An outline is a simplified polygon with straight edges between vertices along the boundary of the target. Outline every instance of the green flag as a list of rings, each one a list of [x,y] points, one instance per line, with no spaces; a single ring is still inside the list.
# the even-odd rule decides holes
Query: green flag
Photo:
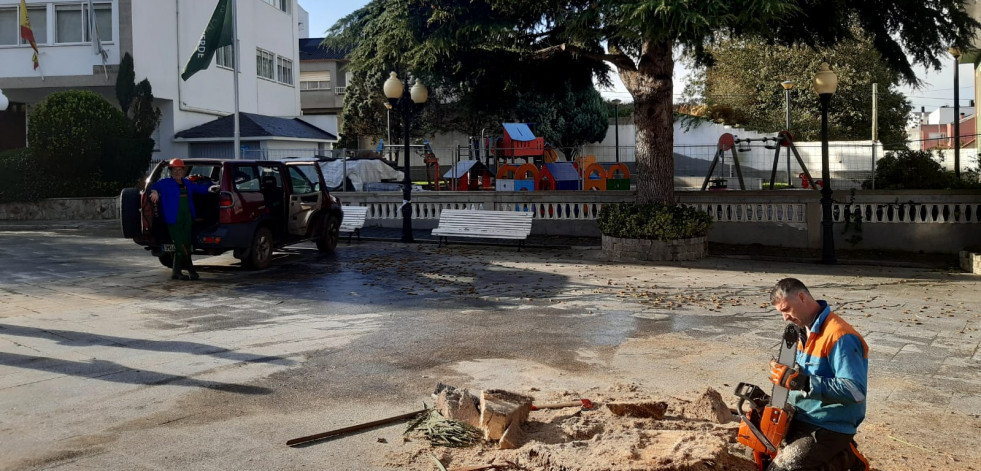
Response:
[[[229,0],[219,0],[217,5],[196,49],[189,59],[180,77],[185,81],[198,71],[208,68],[217,49],[226,46],[233,44],[232,29],[232,11],[229,7]]]

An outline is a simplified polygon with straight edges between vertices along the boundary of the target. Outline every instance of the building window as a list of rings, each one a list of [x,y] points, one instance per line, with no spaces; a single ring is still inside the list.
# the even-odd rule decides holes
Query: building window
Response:
[[[20,29],[19,8],[0,8],[0,45],[29,45],[29,42],[21,38],[20,33]],[[47,28],[46,7],[28,7],[28,17],[31,24],[31,28],[36,44],[47,44]]]
[[[36,44],[47,44],[47,7],[32,7],[28,6],[28,14],[31,28]],[[20,39],[20,43],[23,44],[30,45],[27,41]],[[18,38],[19,36],[19,17],[18,19]]]
[[[0,8],[0,45],[29,45],[28,41],[22,39],[20,35],[20,28],[19,7],[13,8]],[[47,44],[47,22],[46,7],[28,7],[28,17],[30,21],[32,33],[37,44]]]
[[[331,87],[331,75],[329,71],[309,72],[305,72],[301,71],[300,76],[300,90],[329,90]]]
[[[293,83],[293,66],[292,61],[279,56],[277,59],[277,80],[282,83],[292,85]]]
[[[232,45],[228,45],[217,49],[216,54],[216,64],[221,67],[225,67],[227,68],[234,69],[234,49]]]
[[[55,5],[55,20],[56,29],[55,43],[72,43],[91,42],[93,38],[88,30],[89,11],[86,5],[80,4],[60,5]],[[95,25],[98,31],[100,40],[108,42],[113,40],[111,3],[95,3],[94,7],[95,13]]]
[[[19,10],[16,8],[4,8],[0,10],[0,33],[0,45],[15,45],[19,43]]]
[[[79,43],[84,41],[85,23],[83,19],[82,8],[81,4],[75,5],[55,5],[56,36],[55,43]]]
[[[273,53],[260,49],[256,49],[257,73],[258,76],[272,80],[276,79],[274,64],[275,55]]]
[[[113,41],[112,14],[112,7],[111,3],[94,3],[95,17],[95,24],[100,40],[104,42],[109,42]],[[92,42],[94,38],[86,36],[86,42]],[[88,20],[87,16],[88,12],[86,8],[86,22]]]
[[[290,10],[292,0],[262,0],[266,3],[286,13],[291,13],[291,8]]]

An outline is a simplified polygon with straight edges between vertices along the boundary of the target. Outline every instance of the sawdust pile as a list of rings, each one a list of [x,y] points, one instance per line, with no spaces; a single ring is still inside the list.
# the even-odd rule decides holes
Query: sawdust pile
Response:
[[[502,450],[493,441],[467,448],[434,447],[426,440],[408,439],[398,449],[386,454],[384,466],[398,469],[434,470],[436,458],[449,470],[634,471],[647,470],[670,471],[751,470],[756,468],[735,439],[738,421],[720,394],[711,388],[701,393],[693,393],[691,398],[671,397],[660,398],[640,392],[635,385],[618,385],[605,392],[588,392],[596,407],[590,410],[576,407],[532,411],[523,426],[523,441],[517,448]],[[574,401],[584,396],[569,392],[546,394],[530,391],[538,403]],[[640,417],[629,411],[639,411]]]

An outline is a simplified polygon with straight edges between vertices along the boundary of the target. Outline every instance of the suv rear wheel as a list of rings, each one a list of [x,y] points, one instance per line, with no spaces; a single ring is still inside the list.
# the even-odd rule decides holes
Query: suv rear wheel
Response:
[[[248,268],[255,269],[263,269],[268,267],[271,261],[273,249],[273,241],[272,232],[266,227],[260,227],[254,235],[249,253],[243,261]]]
[[[164,266],[168,268],[172,268],[174,263],[174,254],[171,252],[166,252],[158,256],[160,263]]]
[[[333,252],[337,245],[339,237],[339,227],[340,225],[336,216],[334,215],[328,215],[325,220],[322,235],[317,241],[317,247],[320,252]]]

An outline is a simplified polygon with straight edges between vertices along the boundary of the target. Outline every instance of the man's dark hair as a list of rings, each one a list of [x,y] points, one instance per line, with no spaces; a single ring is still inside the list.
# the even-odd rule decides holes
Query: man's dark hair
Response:
[[[811,296],[806,286],[799,280],[795,278],[785,278],[778,281],[775,286],[771,289],[770,296],[771,300],[771,304],[775,303],[780,299],[795,295],[801,292],[805,293],[809,296]]]

